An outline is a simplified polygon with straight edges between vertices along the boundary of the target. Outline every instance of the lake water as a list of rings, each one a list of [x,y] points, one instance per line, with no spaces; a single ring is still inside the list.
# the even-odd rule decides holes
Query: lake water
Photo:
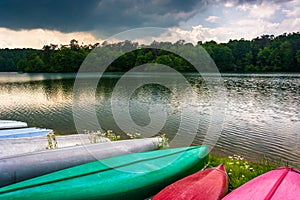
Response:
[[[151,112],[155,113],[155,109],[162,109],[167,118],[160,133],[164,133],[172,140],[179,129],[186,131],[190,130],[188,126],[197,124],[197,133],[193,141],[194,144],[202,144],[209,129],[216,126],[221,127],[220,136],[213,150],[215,153],[226,155],[239,154],[250,160],[260,159],[265,157],[284,161],[295,166],[300,166],[300,74],[256,74],[252,75],[234,74],[222,74],[223,87],[222,91],[219,85],[212,84],[219,78],[212,75],[209,84],[200,76],[193,74],[185,74],[187,79],[196,95],[192,96],[185,91],[176,89],[181,83],[171,76],[164,76],[163,79],[171,80],[167,83],[172,85],[173,90],[154,84],[148,84],[137,88],[130,97],[129,101],[123,96],[122,91],[126,91],[126,85],[121,86],[122,90],[114,96],[115,100],[111,103],[112,93],[121,75],[117,74],[110,74],[101,79],[94,94],[88,80],[94,79],[93,74],[88,74],[80,79],[84,83],[77,91],[80,97],[77,101],[82,112],[76,113],[76,118],[84,124],[86,129],[95,129],[99,123],[104,130],[110,129],[124,137],[123,128],[119,128],[112,112],[112,106],[117,105],[115,109],[123,109],[118,105],[128,105],[131,119],[138,126],[143,127],[151,123]],[[74,81],[75,74],[32,74],[0,73],[0,119],[9,119],[25,121],[30,126],[44,127],[54,129],[57,133],[66,134],[74,134],[81,131],[85,128],[77,130],[75,126],[73,114],[74,108]],[[138,74],[129,78],[128,81],[137,84],[152,79],[149,75]],[[88,118],[93,109],[96,113],[96,123]],[[188,121],[185,126],[180,127],[180,123],[184,120]],[[217,98],[222,103],[214,103]],[[156,106],[153,111],[152,106]],[[129,123],[127,127],[132,127]],[[183,113],[187,114],[182,117]]]

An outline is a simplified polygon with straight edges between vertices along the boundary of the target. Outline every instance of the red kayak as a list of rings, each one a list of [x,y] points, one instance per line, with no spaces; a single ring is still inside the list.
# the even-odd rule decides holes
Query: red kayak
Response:
[[[223,200],[238,200],[236,199],[251,200],[299,200],[300,198],[300,171],[292,168],[283,167],[273,170],[255,178],[228,194]]]
[[[228,178],[224,164],[222,164],[215,168],[212,168],[197,172],[174,183],[170,185],[165,188],[152,198],[152,200],[190,200],[194,199],[201,200],[214,200],[221,199],[226,193],[228,189]]]

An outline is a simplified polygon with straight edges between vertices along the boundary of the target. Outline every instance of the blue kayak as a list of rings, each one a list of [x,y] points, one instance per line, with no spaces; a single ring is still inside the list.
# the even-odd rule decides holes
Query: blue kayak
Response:
[[[53,130],[50,129],[34,128],[19,128],[17,129],[12,129],[0,130],[0,139],[9,138],[23,138],[27,137],[44,136],[46,135]]]

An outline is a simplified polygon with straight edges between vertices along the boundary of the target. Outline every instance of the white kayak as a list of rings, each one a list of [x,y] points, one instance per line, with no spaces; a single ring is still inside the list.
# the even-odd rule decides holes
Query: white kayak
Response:
[[[19,128],[23,128],[27,127],[27,123],[25,122],[10,120],[0,120],[0,130],[5,129]]]
[[[14,155],[19,154],[28,153],[37,151],[41,151],[52,148],[60,148],[79,145],[90,144],[91,142],[87,134],[76,134],[72,135],[60,136],[55,136],[55,142],[52,137],[52,135],[49,139],[49,136],[34,137],[20,138],[10,138],[0,139],[0,158]],[[107,138],[103,137],[99,137],[97,141],[98,143],[103,142],[109,142],[111,141]]]
[[[21,138],[32,137],[41,136],[45,136],[53,130],[49,129],[38,128],[32,127],[34,128],[26,128],[10,129],[0,130],[0,139],[9,138]]]
[[[16,155],[13,156],[0,158],[0,167],[1,171],[0,176],[0,187],[35,177],[50,173],[56,171],[75,166],[93,161],[111,157],[126,154],[147,151],[157,149],[162,138],[146,138],[144,139],[122,140],[118,141],[92,144],[77,146],[55,149]]]

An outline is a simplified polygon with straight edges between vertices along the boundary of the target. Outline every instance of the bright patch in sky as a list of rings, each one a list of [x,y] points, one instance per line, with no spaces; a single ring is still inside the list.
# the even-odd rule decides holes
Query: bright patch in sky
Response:
[[[217,21],[219,17],[215,16],[210,16],[204,20],[207,20],[205,21],[212,22],[213,23]]]
[[[85,44],[95,44],[96,41],[100,42],[98,38],[98,41],[91,33],[85,32],[81,32],[63,33],[59,31],[47,30],[41,29],[21,30],[17,31],[5,28],[0,28],[0,48],[33,48],[42,49],[44,45],[55,44],[68,44],[72,39],[76,39]]]
[[[242,5],[234,6],[230,2],[223,5],[213,5],[204,13],[200,13],[186,22],[182,23],[180,27],[174,27],[171,29],[173,32],[174,38],[184,39],[187,41],[195,43],[198,41],[205,41],[214,40],[218,42],[227,42],[231,39],[252,39],[265,34],[279,35],[284,33],[295,32],[300,32],[300,1],[291,1],[283,3],[276,3],[263,1],[265,2],[254,4],[247,3]],[[203,21],[204,14],[208,15]],[[215,15],[210,15],[212,13]]]

